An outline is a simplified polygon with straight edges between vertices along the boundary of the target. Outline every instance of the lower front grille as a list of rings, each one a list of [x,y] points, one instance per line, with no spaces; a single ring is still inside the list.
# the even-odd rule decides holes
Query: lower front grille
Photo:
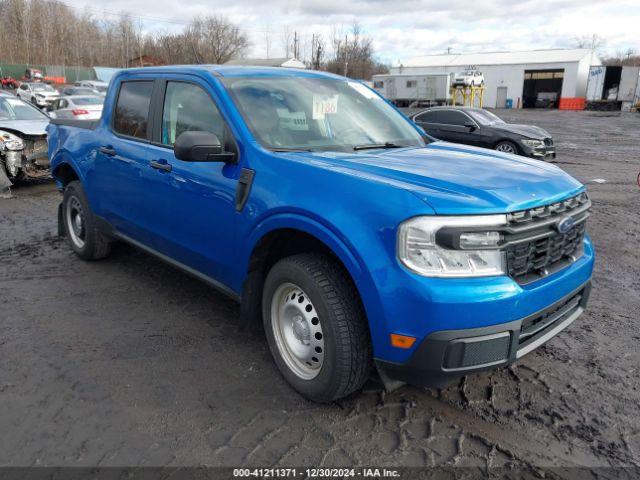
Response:
[[[536,316],[528,318],[522,322],[518,340],[519,344],[519,348],[524,347],[530,344],[570,316],[585,303],[588,296],[588,286],[547,310]]]
[[[558,233],[547,237],[510,246],[506,250],[508,274],[521,284],[525,284],[550,274],[571,263],[582,255],[583,244],[586,224],[583,222],[575,226],[565,234]]]

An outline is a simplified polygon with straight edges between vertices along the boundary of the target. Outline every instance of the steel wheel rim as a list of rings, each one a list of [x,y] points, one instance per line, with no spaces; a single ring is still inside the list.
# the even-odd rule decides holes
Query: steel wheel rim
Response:
[[[302,289],[293,283],[283,283],[274,292],[271,303],[271,325],[277,347],[281,357],[289,368],[295,375],[304,380],[311,380],[319,374],[323,366],[325,350],[324,337],[318,315],[310,299]]]
[[[513,146],[509,144],[504,143],[497,146],[496,150],[499,151],[506,153],[515,153],[515,150]]]
[[[66,207],[66,214],[67,230],[72,241],[78,248],[84,248],[86,238],[85,219],[84,212],[81,203],[75,196],[71,196]]]

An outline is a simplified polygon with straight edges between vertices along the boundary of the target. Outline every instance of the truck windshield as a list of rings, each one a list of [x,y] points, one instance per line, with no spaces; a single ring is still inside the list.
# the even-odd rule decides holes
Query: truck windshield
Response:
[[[388,148],[404,146],[423,146],[425,142],[415,128],[400,114],[375,93],[359,82],[324,78],[282,77],[240,77],[222,79],[225,85],[242,113],[247,124],[255,137],[264,147],[274,150],[328,150],[349,151],[373,148]]]

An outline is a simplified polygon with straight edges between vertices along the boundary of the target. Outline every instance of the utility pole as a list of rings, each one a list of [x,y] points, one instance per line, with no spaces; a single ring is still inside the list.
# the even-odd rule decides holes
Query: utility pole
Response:
[[[297,31],[294,31],[293,53],[294,57],[294,58],[298,59],[299,57],[298,40]]]

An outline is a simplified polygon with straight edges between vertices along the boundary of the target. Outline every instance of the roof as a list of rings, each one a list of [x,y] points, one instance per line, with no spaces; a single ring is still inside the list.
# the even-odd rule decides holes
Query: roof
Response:
[[[181,65],[159,66],[130,68],[121,70],[119,75],[156,74],[181,73],[185,73],[197,75],[208,74],[225,77],[244,77],[248,76],[277,77],[294,76],[301,77],[328,78],[345,80],[343,77],[326,72],[293,68],[273,67],[245,66],[219,65]]]
[[[289,58],[284,57],[280,58],[256,59],[245,58],[233,59],[225,63],[225,65],[248,66],[258,66],[281,67],[302,68],[306,68],[304,63],[294,58]]]
[[[591,55],[592,51],[589,49],[548,49],[546,50],[541,50],[506,52],[484,52],[460,54],[450,54],[418,56],[410,59],[401,66],[405,67],[417,67],[466,66],[524,64],[547,63],[559,63],[578,62]]]

